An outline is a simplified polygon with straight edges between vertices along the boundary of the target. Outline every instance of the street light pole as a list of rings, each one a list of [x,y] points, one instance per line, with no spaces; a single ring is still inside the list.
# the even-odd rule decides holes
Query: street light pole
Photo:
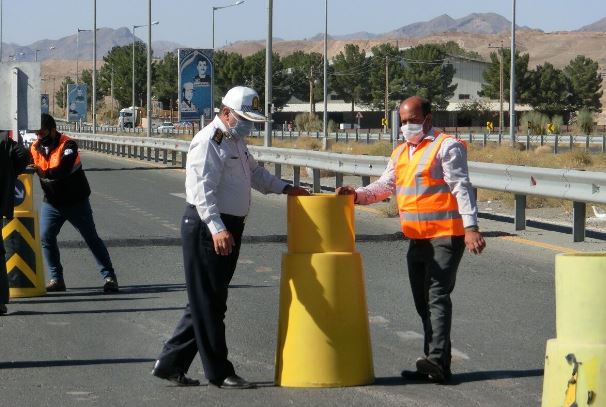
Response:
[[[92,112],[93,126],[92,130],[93,134],[96,134],[96,63],[97,57],[96,50],[97,52],[96,35],[97,30],[96,25],[96,0],[93,0],[93,61],[92,84]]]
[[[148,24],[147,22],[148,30],[147,59],[147,137],[151,137],[152,121],[151,93],[151,58],[152,50],[151,45],[152,37],[151,33],[152,29],[152,5],[151,0],[148,0]]]
[[[136,118],[135,97],[135,42],[136,44],[135,29],[143,26],[139,25],[133,25],[132,28],[133,37],[132,50],[132,127],[134,131],[136,122]]]
[[[87,29],[83,29],[77,28],[77,49],[76,68],[76,84],[79,84],[79,33],[82,32],[87,32],[92,30]]]
[[[265,132],[264,147],[271,147],[272,143],[272,63],[272,34],[273,12],[273,0],[267,0],[267,28],[266,51],[265,91],[265,109],[266,117]]]
[[[504,75],[503,64],[504,60],[503,49],[503,40],[500,46],[493,46],[489,44],[489,48],[499,49],[499,63],[500,77],[499,88],[500,100],[499,121],[499,136],[502,136],[503,130],[503,113],[504,91]]]
[[[213,108],[214,113],[215,83],[215,66],[214,62],[215,40],[215,11],[222,9],[240,5],[246,1],[244,0],[240,0],[230,5],[224,6],[212,6],[212,41],[213,57],[212,66],[211,89],[211,97],[212,99],[211,104]]]
[[[151,24],[137,25],[132,25],[132,34],[133,38],[132,45],[132,101],[133,117],[132,128],[134,129],[136,121],[135,96],[135,47],[136,39],[135,32],[136,28],[139,28],[149,26],[151,31],[151,26],[159,24],[159,21],[154,21],[149,23]],[[148,32],[148,43],[149,41],[148,50],[147,70],[148,72],[148,109],[150,109],[150,103],[151,96],[150,92],[151,72],[151,34],[152,33]],[[151,0],[150,0],[150,10],[149,14],[151,15]],[[148,119],[150,118],[148,111]]]
[[[515,21],[516,1],[512,0],[512,25],[511,48],[511,56],[510,91],[510,135],[512,143],[512,147],[516,148],[515,147],[515,122],[516,124],[515,116],[516,118],[515,111],[515,58]]]
[[[324,73],[323,71],[324,78],[323,89],[324,97],[323,120],[323,150],[327,149],[328,142],[327,125],[327,102],[328,98],[327,85],[328,78],[327,77],[327,68],[328,64],[327,55],[327,45],[328,37],[327,33],[328,17],[328,0],[325,0],[325,21],[324,44]]]
[[[0,0],[0,62],[2,62],[3,50],[2,44],[3,38],[3,0]]]

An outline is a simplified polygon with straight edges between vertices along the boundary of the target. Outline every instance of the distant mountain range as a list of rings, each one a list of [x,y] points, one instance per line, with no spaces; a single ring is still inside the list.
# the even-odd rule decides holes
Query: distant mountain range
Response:
[[[511,23],[507,18],[495,13],[472,13],[467,16],[455,19],[445,14],[428,21],[410,24],[391,31],[380,34],[375,34],[367,32],[359,32],[343,35],[331,35],[329,39],[340,40],[364,40],[418,38],[445,32],[489,34],[496,34],[510,31]],[[28,45],[4,44],[3,55],[3,60],[7,60],[9,55],[17,55],[19,60],[34,60],[35,50],[39,50],[37,60],[42,61],[46,59],[74,59],[79,58],[85,60],[92,60],[92,45],[93,41],[91,32],[80,32],[79,37],[75,34],[55,40],[44,39]],[[99,60],[115,46],[122,46],[132,44],[132,32],[126,27],[116,29],[106,28],[98,28],[97,41],[97,53]],[[168,41],[152,41],[154,56],[161,57],[166,53],[188,46]],[[583,27],[575,31],[582,32],[606,32],[606,17],[594,23]],[[305,40],[315,41],[323,39],[324,34],[322,33]],[[518,30],[542,32],[540,30],[523,26]],[[282,41],[277,37],[274,41]]]

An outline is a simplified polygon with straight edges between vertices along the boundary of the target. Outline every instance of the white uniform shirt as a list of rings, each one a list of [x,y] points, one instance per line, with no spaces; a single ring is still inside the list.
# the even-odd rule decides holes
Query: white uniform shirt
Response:
[[[432,176],[436,178],[442,177],[448,185],[453,195],[457,200],[459,212],[462,217],[464,227],[477,225],[477,208],[472,186],[469,180],[466,150],[462,144],[453,139],[449,138],[442,143],[435,160],[442,165],[432,165]],[[381,201],[392,195],[396,191],[394,162],[390,159],[384,172],[379,179],[367,186],[356,189],[357,198],[356,203],[365,205]],[[432,128],[425,137],[431,140],[435,139],[435,130]],[[408,150],[411,158],[415,152],[416,146],[411,144]]]
[[[188,203],[195,206],[202,221],[207,224],[213,235],[226,229],[220,217],[221,213],[238,216],[246,216],[249,211],[251,199],[251,187],[265,194],[270,193],[281,193],[287,183],[274,176],[258,164],[248,150],[244,141],[230,136],[223,122],[216,116],[212,122],[196,134],[191,142],[187,158],[185,187],[186,191],[186,199]],[[221,140],[217,142],[218,137],[213,138],[217,129],[225,132]]]

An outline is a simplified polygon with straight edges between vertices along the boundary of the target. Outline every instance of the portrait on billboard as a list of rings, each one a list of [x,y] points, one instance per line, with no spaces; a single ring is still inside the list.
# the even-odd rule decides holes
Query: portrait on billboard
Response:
[[[208,49],[178,49],[179,80],[179,121],[189,121],[200,120],[202,115],[206,119],[211,119],[213,114],[212,107],[212,77],[213,73],[212,56],[212,50]]]
[[[47,94],[41,94],[41,113],[49,114],[49,95]]]
[[[75,121],[86,120],[87,110],[87,84],[68,84],[67,95],[67,104],[68,108],[67,115],[67,121]]]

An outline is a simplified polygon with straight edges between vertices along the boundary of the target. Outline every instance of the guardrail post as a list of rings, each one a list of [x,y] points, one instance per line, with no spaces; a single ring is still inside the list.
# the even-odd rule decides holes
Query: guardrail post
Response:
[[[187,152],[181,152],[181,166],[182,168],[186,168],[187,158]]]
[[[177,152],[174,150],[172,150],[171,153],[171,164],[172,166],[176,166]]]
[[[359,130],[357,127],[355,130],[355,141],[358,142],[359,140]]]
[[[139,158],[140,160],[144,160],[145,158],[145,149],[142,145],[139,150],[140,154]]]
[[[590,150],[590,144],[591,138],[588,134],[587,136],[586,134],[585,147],[586,152],[589,152]]]
[[[370,129],[367,130],[366,139],[366,144],[369,144],[370,136]]]
[[[362,176],[362,186],[366,186],[370,184],[370,176]]]
[[[274,164],[274,174],[277,178],[281,179],[281,164],[276,164],[278,163]]]
[[[515,194],[514,207],[514,227],[516,231],[521,230],[525,230],[526,224],[525,210],[526,208],[526,195],[521,195]]]
[[[128,158],[131,158],[132,156],[132,146],[130,145],[129,144],[127,149],[128,151]]]
[[[559,139],[558,135],[554,135],[554,154],[557,155],[558,153],[558,147]]]
[[[337,131],[336,129],[335,134],[335,143],[338,143],[339,139],[338,129]]]
[[[319,193],[321,192],[320,175],[320,170],[315,168],[313,168],[313,193]]]
[[[300,166],[293,166],[293,182],[294,186],[300,186]]]
[[[347,144],[349,141],[349,132],[346,131],[345,134],[345,140]]]
[[[606,137],[604,134],[602,137],[602,144],[601,151],[602,153],[606,153]]]
[[[470,132],[469,134],[468,141],[470,145],[473,143],[473,134]]]
[[[157,164],[159,161],[159,149],[155,148],[157,149],[154,149],[154,160]]]
[[[147,147],[147,160],[150,161],[151,161],[151,147]]]
[[[530,135],[528,135],[530,134],[526,135],[526,151],[530,151]]]
[[[482,147],[484,148],[486,147],[487,141],[487,134],[485,133],[483,134]]]
[[[336,173],[335,180],[335,187],[337,188],[343,186],[343,174],[341,173]]]
[[[586,203],[573,201],[573,242],[581,242],[585,240],[585,227],[586,207]]]
[[[571,152],[573,149],[573,135],[570,135],[569,138],[569,148]]]
[[[316,131],[316,139],[319,139],[320,138],[319,133],[320,135],[319,131]]]
[[[168,160],[168,150],[164,149],[163,152],[163,164],[166,165]]]
[[[502,134],[503,133],[499,132],[498,137],[498,145],[500,146],[502,143]]]
[[[540,146],[543,146],[544,144],[544,135],[541,134],[540,137]]]

